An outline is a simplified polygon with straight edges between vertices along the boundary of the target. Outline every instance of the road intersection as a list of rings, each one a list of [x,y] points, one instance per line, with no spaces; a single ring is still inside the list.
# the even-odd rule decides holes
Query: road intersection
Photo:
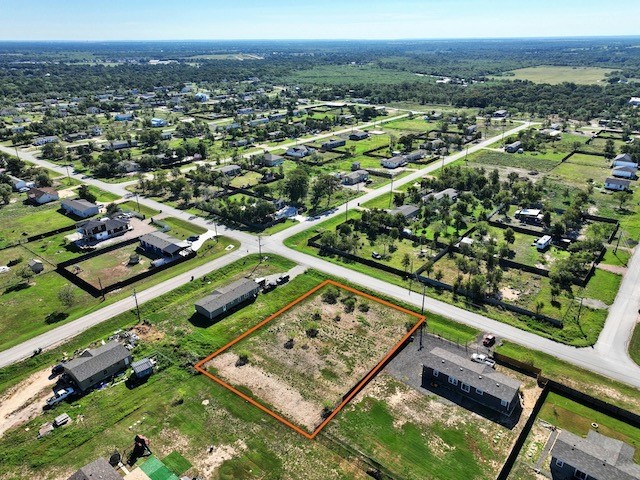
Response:
[[[624,277],[614,303],[610,308],[606,324],[594,347],[581,348],[571,347],[429,297],[423,298],[421,294],[371,277],[324,260],[286,247],[283,242],[287,238],[338,215],[344,215],[347,207],[342,205],[317,218],[310,218],[274,235],[260,238],[262,254],[278,254],[308,268],[313,268],[348,280],[359,285],[382,292],[399,300],[418,306],[424,305],[425,309],[479,329],[492,332],[501,337],[633,386],[640,389],[640,368],[628,356],[628,344],[637,320],[640,301],[640,254],[636,253],[632,256],[627,273]],[[87,329],[134,307],[134,298],[126,298],[47,332],[0,353],[0,368],[30,356],[35,348],[49,348],[62,343]],[[241,242],[241,247],[229,254],[138,293],[138,302],[142,304],[190,281],[191,276],[198,278],[259,250],[257,236],[217,224],[217,232]],[[447,157],[442,161],[413,172],[394,182],[394,188],[419,180],[422,176],[491,144],[501,137],[497,136],[483,141],[462,152]],[[139,203],[209,229],[212,221],[141,196]],[[123,184],[112,184],[74,174],[78,180],[121,196],[129,193]],[[37,158],[28,152],[22,152],[22,158],[65,175],[66,168]],[[391,191],[391,187],[384,186],[357,198],[359,204]],[[531,123],[525,122],[503,134],[507,136],[529,127]],[[13,149],[0,146],[0,150],[13,155]],[[341,132],[334,132],[308,141],[335,135]]]

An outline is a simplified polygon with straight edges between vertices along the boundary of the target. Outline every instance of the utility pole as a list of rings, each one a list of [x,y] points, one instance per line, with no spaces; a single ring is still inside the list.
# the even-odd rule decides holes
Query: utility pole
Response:
[[[618,247],[623,234],[621,230],[618,232],[620,233],[617,240],[616,246],[614,250],[614,254],[618,253],[617,252]]]
[[[466,147],[465,160],[467,168],[468,168],[468,157],[469,143],[467,143]]]
[[[135,196],[137,205],[137,209],[140,214],[140,206],[139,202],[138,193],[135,193]]]
[[[101,281],[100,277],[98,277],[98,280],[102,297],[102,301],[105,301],[105,296],[103,287]]]
[[[426,289],[426,283],[423,283],[423,294],[422,301],[421,314],[424,314],[425,295]]]
[[[348,206],[350,194],[350,191],[347,187],[346,192],[347,197],[346,201],[345,216],[345,222],[349,221],[348,220]]]
[[[259,263],[263,262],[262,261],[261,244],[261,235],[258,235],[258,239],[259,255]]]
[[[393,181],[394,177],[393,176],[393,172],[391,175],[391,183],[390,194],[389,207],[390,209],[392,205],[393,195]]]
[[[135,288],[133,290],[133,295],[135,302],[138,322],[139,324],[141,320],[140,317],[140,313],[139,306],[137,298],[137,294]]]
[[[70,179],[69,166],[70,166],[69,164],[65,164],[66,172],[67,172],[68,184],[70,184]]]

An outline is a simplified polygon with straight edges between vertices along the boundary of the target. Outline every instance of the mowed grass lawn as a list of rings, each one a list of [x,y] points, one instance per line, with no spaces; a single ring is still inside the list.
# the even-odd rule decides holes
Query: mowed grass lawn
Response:
[[[159,211],[146,206],[142,204],[138,205],[138,203],[134,200],[128,200],[118,204],[123,211],[133,211],[138,212],[144,215],[148,218],[159,214]]]
[[[107,294],[105,302],[91,296],[78,287],[70,285],[74,296],[73,306],[64,306],[58,295],[61,290],[70,283],[45,263],[45,271],[31,279],[30,286],[19,286],[22,279],[16,276],[6,281],[0,291],[0,304],[4,307],[3,314],[0,318],[0,351],[8,348],[47,331],[59,325],[80,317],[130,295],[135,287],[138,292],[210,261],[229,252],[225,249],[229,244],[237,248],[239,243],[226,237],[219,237],[217,242],[213,240],[208,240],[198,252],[196,257],[117,291]],[[47,316],[54,313],[60,313],[67,318],[60,318],[58,323],[46,323]],[[23,262],[17,268],[21,268],[31,258],[23,254]]]
[[[323,274],[311,271],[270,293],[259,296],[254,303],[212,324],[193,317],[193,302],[219,286],[248,275],[257,277],[289,270],[294,264],[275,255],[255,269],[258,256],[252,255],[219,270],[206,279],[194,281],[141,306],[142,314],[151,324],[151,333],[133,352],[134,359],[157,354],[161,367],[144,385],[128,390],[123,383],[90,393],[66,406],[47,412],[20,428],[7,432],[0,446],[0,475],[10,478],[22,476],[37,477],[52,473],[65,477],[90,459],[103,454],[105,444],[122,451],[131,444],[131,425],[138,423],[154,446],[154,452],[160,459],[177,450],[193,467],[188,476],[204,476],[206,466],[212,458],[205,453],[209,445],[233,447],[234,452],[214,474],[212,479],[303,478],[312,480],[369,478],[350,455],[344,455],[331,438],[310,443],[287,427],[202,375],[193,375],[190,365],[243,332],[326,278]],[[506,457],[511,432],[455,406],[445,406],[448,418],[434,413],[429,400],[396,381],[383,384],[383,395],[396,393],[411,396],[411,418],[407,418],[405,409],[369,395],[354,407],[354,414],[346,410],[333,420],[337,428],[330,431],[348,444],[356,446],[403,478],[492,478],[494,466]],[[20,376],[35,365],[48,366],[65,351],[83,348],[93,341],[104,339],[115,329],[131,327],[136,323],[134,311],[127,311],[83,334],[69,344],[30,360],[20,370]],[[85,418],[34,443],[32,434],[44,421],[50,421],[63,411],[69,411],[74,420],[80,415]],[[9,375],[16,367],[0,370],[3,390],[16,379]],[[500,432],[505,432],[498,443],[485,440]],[[433,314],[435,324],[442,319]]]
[[[21,194],[17,202],[0,207],[0,248],[17,243],[27,237],[72,225],[76,222],[73,219],[59,212],[60,202],[53,202],[50,204],[35,206],[21,202],[25,197]]]
[[[199,235],[204,233],[208,230],[204,228],[184,220],[174,217],[166,217],[161,220],[161,222],[166,223],[171,229],[168,233],[172,236],[182,239],[185,239],[190,236],[195,235]]]
[[[563,155],[561,154],[544,154],[533,152],[526,152],[522,154],[514,153],[511,154],[499,151],[484,149],[469,155],[468,159],[470,163],[478,164],[486,168],[492,166],[509,167],[541,172],[547,172],[558,166]]]
[[[131,264],[129,261],[132,255],[135,255],[138,244],[134,243],[105,253],[91,258],[83,262],[77,264],[81,270],[78,274],[79,277],[91,284],[96,288],[100,288],[100,281],[104,287],[134,276],[150,268],[152,260],[140,254],[138,255],[139,263]],[[73,269],[68,267],[68,270],[73,272]]]
[[[569,82],[579,84],[593,84],[601,82],[605,79],[605,75],[613,71],[612,69],[596,67],[547,66],[540,66],[523,68],[514,70],[508,73],[514,75],[495,77],[501,79],[528,80],[537,83],[560,84],[558,83]]]

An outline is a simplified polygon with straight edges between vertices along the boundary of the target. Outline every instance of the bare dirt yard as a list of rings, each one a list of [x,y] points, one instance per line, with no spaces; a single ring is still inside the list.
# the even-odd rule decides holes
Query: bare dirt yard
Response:
[[[8,391],[0,400],[0,437],[8,430],[23,424],[39,415],[42,411],[48,397],[52,395],[52,388],[57,379],[48,380],[51,372],[49,368],[35,373],[25,380]]]
[[[333,410],[341,401],[344,395],[372,370],[407,332],[407,327],[417,323],[417,317],[372,300],[332,286],[327,286],[285,312],[208,363],[214,374],[236,387],[245,387],[257,399],[300,426],[312,432],[322,421],[322,413]],[[336,293],[338,297],[332,302],[327,301],[326,292]]]

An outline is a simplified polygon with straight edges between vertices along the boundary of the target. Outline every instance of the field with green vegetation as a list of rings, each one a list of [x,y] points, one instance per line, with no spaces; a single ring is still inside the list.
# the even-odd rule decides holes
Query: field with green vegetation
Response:
[[[208,230],[204,228],[184,220],[174,217],[166,217],[159,221],[166,224],[171,228],[170,235],[180,239],[185,239],[193,235],[199,235],[204,233]]]
[[[133,211],[138,212],[144,215],[148,218],[159,214],[159,211],[146,206],[141,204],[140,205],[134,200],[127,200],[127,201],[119,203],[120,208],[124,211]]]
[[[35,206],[22,202],[27,196],[20,194],[16,202],[0,207],[0,248],[18,243],[27,237],[46,232],[73,225],[76,222],[71,218],[63,214],[58,210],[60,206],[59,202],[55,202],[48,204]]]
[[[298,70],[291,74],[286,82],[295,83],[328,84],[332,85],[355,84],[372,84],[377,83],[398,84],[404,82],[414,82],[435,83],[435,79],[431,77],[421,76],[408,72],[403,72],[384,69],[378,67],[372,64],[360,65],[352,65],[336,65],[316,66],[312,68],[303,70]]]
[[[219,237],[218,242],[208,240],[198,252],[196,257],[117,291],[107,294],[106,301],[93,297],[69,282],[53,270],[52,266],[45,260],[45,269],[41,274],[25,279],[19,274],[31,257],[25,252],[17,248],[2,251],[0,258],[4,261],[22,258],[21,262],[9,273],[3,274],[0,295],[0,302],[7,307],[0,322],[0,350],[4,350],[58,326],[104,307],[131,294],[134,288],[139,291],[186,272],[195,267],[201,265],[227,253],[226,247],[233,244],[236,249],[239,243],[225,237]],[[69,291],[64,297],[62,291]]]
[[[494,78],[504,79],[527,80],[537,83],[559,84],[565,82],[569,82],[577,84],[595,84],[604,81],[607,74],[613,71],[611,69],[596,67],[579,67],[559,66],[544,65],[540,66],[523,68],[507,72],[502,76]]]

